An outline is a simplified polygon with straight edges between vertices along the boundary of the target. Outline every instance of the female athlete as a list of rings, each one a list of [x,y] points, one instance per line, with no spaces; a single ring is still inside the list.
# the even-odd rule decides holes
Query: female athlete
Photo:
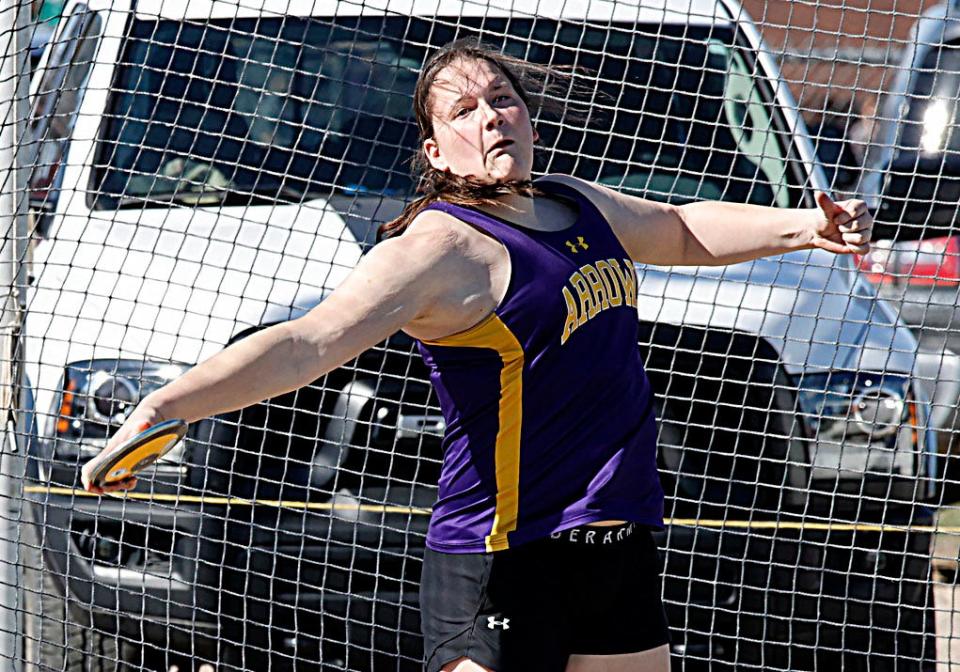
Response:
[[[420,596],[428,671],[668,671],[668,631],[661,600],[660,564],[650,530],[663,526],[663,496],[656,468],[656,436],[652,393],[639,357],[635,262],[663,265],[720,265],[815,247],[842,254],[867,252],[873,221],[862,200],[835,202],[818,191],[816,209],[784,209],[716,202],[674,206],[633,197],[568,176],[549,175],[530,182],[537,132],[532,125],[526,76],[537,67],[475,44],[456,42],[439,51],[424,65],[413,100],[421,134],[422,198],[410,204],[336,291],[304,317],[268,328],[229,347],[142,400],[110,442],[113,447],[144,426],[177,416],[189,422],[245,407],[305,386],[401,329],[418,340],[446,420],[442,473],[425,552]],[[133,477],[109,489],[133,489]]]

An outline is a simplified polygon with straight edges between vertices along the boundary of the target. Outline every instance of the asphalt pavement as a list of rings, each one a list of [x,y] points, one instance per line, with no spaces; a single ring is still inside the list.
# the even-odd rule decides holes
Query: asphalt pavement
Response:
[[[960,672],[960,589],[954,584],[938,582],[934,588],[934,597],[936,609],[937,655],[937,672]]]

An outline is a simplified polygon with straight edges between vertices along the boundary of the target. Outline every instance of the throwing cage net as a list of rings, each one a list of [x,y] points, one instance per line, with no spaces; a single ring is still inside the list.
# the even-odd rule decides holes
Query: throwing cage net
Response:
[[[0,666],[13,670],[414,670],[423,667],[417,591],[424,541],[440,469],[444,420],[414,341],[401,332],[311,384],[249,407],[193,423],[183,444],[145,471],[136,490],[122,497],[92,496],[79,488],[79,468],[99,451],[140,399],[229,345],[271,325],[303,316],[335,288],[414,193],[409,161],[420,144],[411,102],[418,71],[434,49],[460,37],[477,37],[510,55],[567,69],[572,79],[551,100],[577,115],[535,113],[540,139],[535,174],[569,173],[639,197],[676,204],[720,200],[789,208],[815,207],[814,190],[867,200],[877,219],[874,250],[863,258],[806,251],[723,268],[637,267],[638,345],[657,396],[660,476],[666,493],[666,528],[657,533],[674,670],[947,670],[960,661],[955,578],[960,537],[954,431],[960,384],[956,320],[960,267],[956,114],[960,97],[960,8],[923,1],[585,0],[550,4],[523,0],[168,1],[6,2],[0,6],[0,41],[5,51],[0,139],[8,296],[4,322],[4,398],[10,411],[4,448],[0,528]]]

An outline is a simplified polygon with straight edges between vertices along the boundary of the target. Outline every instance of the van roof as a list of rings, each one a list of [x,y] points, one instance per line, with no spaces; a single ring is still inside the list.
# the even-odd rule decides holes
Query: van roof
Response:
[[[553,0],[288,0],[278,3],[267,0],[165,0],[161,3],[140,3],[136,10],[139,18],[198,19],[286,15],[301,16],[346,16],[387,14],[421,16],[500,16],[560,18],[576,20],[710,25],[727,24],[740,16],[735,0],[564,0],[560,3]]]

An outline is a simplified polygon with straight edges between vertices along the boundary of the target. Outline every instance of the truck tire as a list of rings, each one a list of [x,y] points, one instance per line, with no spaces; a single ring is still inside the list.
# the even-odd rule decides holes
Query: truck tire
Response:
[[[19,549],[23,569],[21,587],[23,611],[23,658],[26,672],[119,672],[128,668],[120,659],[117,639],[78,622],[71,612],[62,586],[44,566],[35,528],[31,523],[20,528],[24,530]]]

